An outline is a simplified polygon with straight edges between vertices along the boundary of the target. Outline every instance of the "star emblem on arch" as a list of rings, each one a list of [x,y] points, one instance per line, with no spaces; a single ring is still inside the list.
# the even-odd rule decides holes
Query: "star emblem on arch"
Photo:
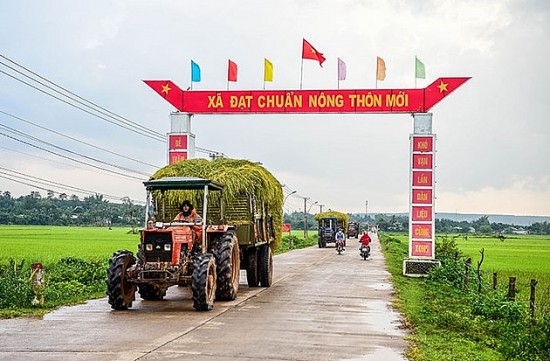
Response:
[[[449,90],[447,89],[448,83],[445,83],[441,80],[440,84],[437,87],[439,88],[439,92],[441,93],[446,92]]]
[[[167,96],[168,94],[168,93],[171,89],[168,83],[166,83],[166,84],[162,86],[162,88],[161,92],[166,94]]]

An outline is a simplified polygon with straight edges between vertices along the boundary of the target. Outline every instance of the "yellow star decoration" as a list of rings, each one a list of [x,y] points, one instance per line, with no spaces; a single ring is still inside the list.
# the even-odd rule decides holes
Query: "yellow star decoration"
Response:
[[[448,83],[444,83],[442,80],[441,83],[437,86],[439,89],[440,93],[448,91],[447,87]]]
[[[171,89],[168,84],[167,82],[167,84],[162,86],[162,90],[161,93],[166,93],[164,94],[168,95],[168,93]]]

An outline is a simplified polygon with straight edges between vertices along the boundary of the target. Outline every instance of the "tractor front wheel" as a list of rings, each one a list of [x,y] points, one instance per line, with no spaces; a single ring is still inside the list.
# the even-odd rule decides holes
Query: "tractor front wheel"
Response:
[[[212,310],[216,291],[216,264],[214,256],[208,252],[206,254],[198,256],[195,261],[192,277],[193,307],[198,311],[203,311]]]
[[[136,259],[131,251],[116,251],[109,261],[107,288],[108,302],[114,310],[125,310],[132,306],[132,303],[135,299],[136,285],[129,282],[127,275],[127,269],[136,263]]]

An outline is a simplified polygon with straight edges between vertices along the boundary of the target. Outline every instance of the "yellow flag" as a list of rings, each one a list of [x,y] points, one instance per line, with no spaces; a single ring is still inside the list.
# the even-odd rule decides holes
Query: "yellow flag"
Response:
[[[382,81],[385,79],[386,75],[386,68],[385,63],[383,59],[379,57],[377,57],[377,75],[376,79]]]
[[[264,81],[268,82],[272,82],[273,80],[273,65],[268,59],[264,59]]]

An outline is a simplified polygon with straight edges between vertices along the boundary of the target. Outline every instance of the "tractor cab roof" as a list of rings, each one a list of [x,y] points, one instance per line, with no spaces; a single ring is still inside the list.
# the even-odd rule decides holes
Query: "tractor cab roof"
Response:
[[[195,177],[166,177],[147,181],[143,182],[147,190],[202,190],[207,185],[209,190],[222,191],[224,186],[219,183],[209,180],[201,178]]]

